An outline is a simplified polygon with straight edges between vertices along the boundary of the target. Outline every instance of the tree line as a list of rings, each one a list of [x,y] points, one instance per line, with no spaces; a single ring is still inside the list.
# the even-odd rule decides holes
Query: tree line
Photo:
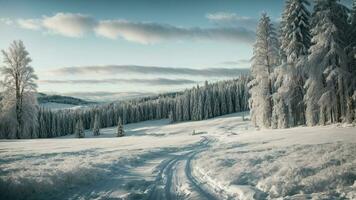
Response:
[[[278,32],[265,12],[258,23],[256,41],[254,45],[251,72],[252,80],[249,84],[251,97],[250,99],[251,119],[255,126],[266,128],[285,128],[305,124],[310,126],[341,122],[352,123],[356,118],[356,0],[353,1],[353,6],[351,10],[337,0],[315,0],[312,13],[308,8],[312,5],[306,0],[287,0]]]
[[[248,104],[249,94],[247,85],[249,81],[249,76],[245,76],[241,75],[238,79],[218,82],[209,85],[207,81],[203,87],[198,86],[186,91],[181,95],[175,98],[174,106],[172,111],[169,116],[171,120],[175,122],[186,121],[191,121],[202,120],[231,113],[245,111],[249,110]]]

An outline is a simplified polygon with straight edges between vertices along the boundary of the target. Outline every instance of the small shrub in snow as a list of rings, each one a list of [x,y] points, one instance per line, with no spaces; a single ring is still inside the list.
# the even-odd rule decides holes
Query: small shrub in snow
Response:
[[[122,123],[121,118],[119,118],[118,123],[117,131],[117,135],[115,136],[120,137],[124,136],[124,131]]]

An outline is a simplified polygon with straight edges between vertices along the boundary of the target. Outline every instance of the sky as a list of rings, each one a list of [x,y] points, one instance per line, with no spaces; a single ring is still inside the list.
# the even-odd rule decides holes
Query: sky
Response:
[[[284,0],[149,0],[122,0],[118,1],[100,0],[0,0],[0,49],[7,49],[12,40],[22,40],[30,54],[33,61],[31,64],[39,78],[38,82],[38,92],[61,94],[97,100],[147,95],[171,91],[178,91],[202,83],[206,80],[211,82],[219,80],[236,78],[240,73],[246,73],[245,69],[249,68],[257,21],[262,12],[267,12],[274,23],[278,23],[284,4]],[[345,0],[346,4],[350,5],[352,0]]]

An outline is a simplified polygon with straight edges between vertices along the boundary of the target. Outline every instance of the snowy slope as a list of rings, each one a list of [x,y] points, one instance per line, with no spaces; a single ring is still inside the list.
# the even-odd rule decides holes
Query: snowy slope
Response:
[[[204,121],[168,124],[168,120],[149,121],[125,126],[127,137],[117,138],[113,137],[116,127],[101,130],[102,135],[98,137],[91,136],[90,131],[86,131],[86,139],[77,139],[70,136],[53,139],[19,140],[0,140],[0,199],[121,199],[259,199],[274,198],[295,199],[318,198],[324,199],[355,198],[356,182],[356,128],[332,126],[309,128],[303,127],[284,130],[269,130],[257,131],[253,129],[248,121],[243,121],[240,114],[235,114]]]
[[[352,127],[330,127],[298,128],[283,130],[272,130],[256,131],[220,136],[220,140],[210,149],[209,153],[201,154],[193,163],[195,167],[194,174],[199,177],[201,182],[206,182],[218,193],[222,193],[230,197],[241,199],[272,199],[276,198],[287,199],[339,199],[343,198],[356,199],[356,129]]]

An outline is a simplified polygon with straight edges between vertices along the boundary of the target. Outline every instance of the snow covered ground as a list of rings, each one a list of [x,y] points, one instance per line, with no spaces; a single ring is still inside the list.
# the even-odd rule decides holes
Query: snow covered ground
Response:
[[[19,140],[0,140],[0,199],[272,199],[276,198],[285,199],[356,199],[356,127],[333,126],[309,128],[304,127],[282,130],[269,130],[257,131],[250,127],[250,121],[243,121],[240,114],[234,114],[204,121],[169,124],[167,120],[150,121],[126,125],[125,129],[127,136],[120,138],[113,137],[116,128],[101,129],[102,135],[97,137],[91,136],[90,130],[86,132],[86,138],[79,139],[69,136],[53,139]]]

